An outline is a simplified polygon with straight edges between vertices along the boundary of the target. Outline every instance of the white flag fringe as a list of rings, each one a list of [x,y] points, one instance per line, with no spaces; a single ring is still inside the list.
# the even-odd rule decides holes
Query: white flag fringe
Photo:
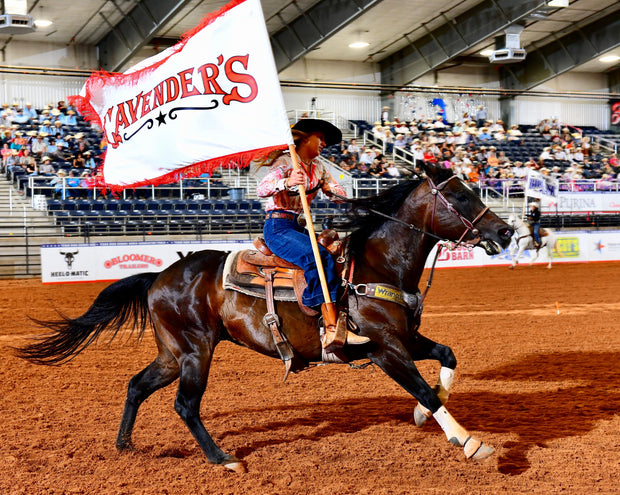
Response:
[[[262,11],[259,0],[235,0],[205,18],[176,45],[128,70],[125,74],[96,72],[88,79],[79,95],[70,97],[71,101],[86,118],[100,126],[108,144],[103,167],[103,177],[98,184],[114,189],[175,182],[184,177],[193,177],[220,167],[244,167],[252,160],[275,150],[287,148],[293,141]]]

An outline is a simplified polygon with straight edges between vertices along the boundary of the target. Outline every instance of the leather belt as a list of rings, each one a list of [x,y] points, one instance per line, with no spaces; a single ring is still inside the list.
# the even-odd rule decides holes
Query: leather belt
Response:
[[[266,219],[284,219],[288,220],[295,221],[297,217],[297,215],[293,213],[282,211],[271,211],[266,214]]]

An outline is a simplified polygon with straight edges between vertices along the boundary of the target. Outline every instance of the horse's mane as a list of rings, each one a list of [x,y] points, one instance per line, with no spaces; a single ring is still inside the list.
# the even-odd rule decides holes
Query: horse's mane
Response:
[[[347,254],[355,258],[364,250],[367,238],[388,220],[384,216],[373,214],[371,209],[392,217],[398,210],[406,199],[425,179],[418,178],[414,180],[404,181],[386,190],[375,196],[347,200],[351,207],[347,214],[348,218],[340,228],[349,231],[347,247]],[[453,173],[451,169],[425,164],[426,168],[432,169],[436,180],[441,181],[447,180]]]
[[[369,236],[388,220],[384,216],[372,214],[371,210],[377,211],[386,215],[391,216],[396,213],[410,193],[422,183],[421,179],[402,182],[374,196],[347,200],[350,208],[347,212],[347,220],[338,228],[349,231],[347,247],[348,253],[354,257],[362,251]]]

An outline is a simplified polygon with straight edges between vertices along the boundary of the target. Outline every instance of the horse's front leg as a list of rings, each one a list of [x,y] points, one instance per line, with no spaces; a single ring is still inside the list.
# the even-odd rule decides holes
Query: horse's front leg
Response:
[[[405,343],[406,348],[414,362],[417,361],[430,359],[437,360],[441,365],[437,382],[433,389],[444,406],[447,403],[454,378],[454,374],[457,362],[454,354],[450,347],[437,343],[428,338],[423,336],[417,332],[414,332],[411,339]],[[432,415],[431,411],[418,402],[414,410],[414,419],[416,426],[422,427]]]
[[[421,376],[411,356],[405,347],[396,337],[387,336],[379,350],[370,354],[370,359],[430,411],[433,417],[441,427],[447,438],[452,444],[462,446],[466,457],[476,459],[483,459],[494,453],[494,448],[485,445],[479,440],[472,437],[467,430],[458,423],[447,410],[435,392]]]
[[[508,268],[513,269],[514,269],[518,263],[518,261],[520,258],[525,248],[525,247],[524,243],[520,242],[517,242],[517,250],[516,257],[514,254],[512,257],[512,265]]]

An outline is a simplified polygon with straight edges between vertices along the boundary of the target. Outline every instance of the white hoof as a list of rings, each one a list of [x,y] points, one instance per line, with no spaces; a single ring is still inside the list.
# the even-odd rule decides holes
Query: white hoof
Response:
[[[513,265],[511,265],[510,264],[509,269],[513,270],[515,267],[514,263]]]
[[[238,460],[234,460],[223,464],[223,467],[234,472],[238,474],[242,474],[247,473],[247,469],[244,463]]]

